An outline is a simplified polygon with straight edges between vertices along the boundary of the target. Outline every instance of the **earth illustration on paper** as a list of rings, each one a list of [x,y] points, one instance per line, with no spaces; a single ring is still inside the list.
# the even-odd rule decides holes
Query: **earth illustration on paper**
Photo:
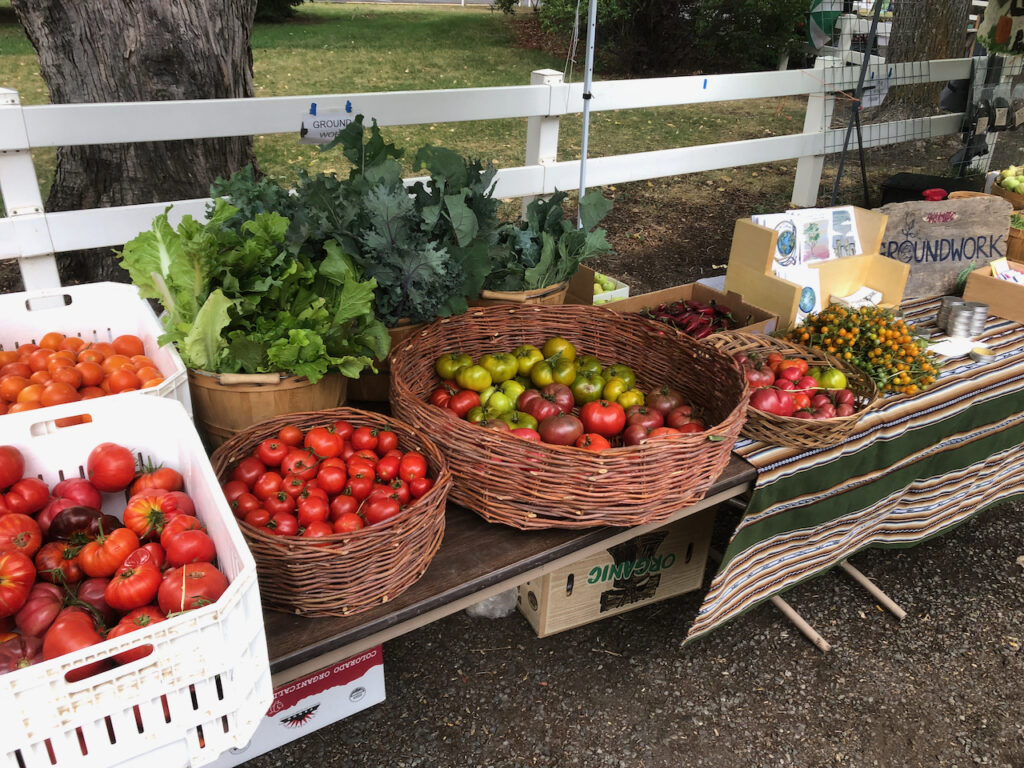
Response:
[[[809,313],[814,309],[816,302],[816,294],[813,288],[809,287],[804,287],[801,292],[799,303],[799,307],[800,311]]]

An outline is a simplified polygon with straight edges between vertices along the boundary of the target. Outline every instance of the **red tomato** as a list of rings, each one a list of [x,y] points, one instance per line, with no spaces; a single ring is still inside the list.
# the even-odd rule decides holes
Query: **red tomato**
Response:
[[[283,478],[281,486],[282,491],[295,498],[300,496],[307,486],[307,481],[297,475],[289,474]]]
[[[276,471],[268,470],[256,480],[253,486],[253,493],[259,499],[264,500],[275,495],[282,490],[283,476]]]
[[[206,528],[198,518],[192,516],[180,515],[168,521],[164,527],[160,535],[160,544],[163,548],[165,552],[165,557],[169,558],[169,544],[177,536],[186,531],[201,531],[205,532]],[[172,565],[179,565],[183,563],[172,563]]]
[[[31,515],[43,509],[50,499],[50,491],[45,482],[33,477],[19,479],[13,484],[4,498],[9,513],[16,513]]]
[[[378,442],[376,449],[377,453],[382,456],[393,450],[398,449],[398,437],[396,433],[390,430],[380,430],[377,435]]]
[[[293,536],[298,534],[299,523],[296,516],[288,513],[278,513],[272,515],[266,526],[274,535],[281,536]]]
[[[184,480],[180,472],[168,467],[149,465],[144,472],[137,476],[131,486],[129,494],[134,495],[150,489],[164,489],[168,491],[180,491],[184,486]]]
[[[230,480],[222,485],[222,491],[230,506],[235,510],[234,502],[243,494],[248,492],[249,488],[245,484],[240,481],[234,480]]]
[[[369,498],[363,506],[363,515],[367,524],[371,525],[379,523],[391,518],[398,514],[401,508],[398,500],[385,495],[380,495]]]
[[[289,446],[298,446],[302,444],[303,440],[303,434],[300,428],[294,425],[287,425],[278,432],[278,440]]]
[[[86,543],[82,548],[78,558],[79,566],[86,575],[95,578],[112,576],[128,555],[140,547],[139,537],[131,530],[123,526],[107,533],[101,532],[94,540]]]
[[[31,590],[36,577],[36,569],[31,558],[21,552],[13,551],[0,553],[0,617],[13,616],[22,608],[28,599]]]
[[[373,483],[372,470],[370,473],[360,470],[354,474],[350,474],[348,482],[343,490],[343,494],[346,490],[360,502],[367,497],[372,489]]]
[[[411,451],[401,457],[399,469],[399,477],[406,482],[410,482],[417,478],[422,478],[426,476],[428,468],[428,464],[426,458],[421,452]]]
[[[464,418],[472,408],[480,405],[480,398],[478,393],[472,390],[463,390],[453,395],[447,407],[454,412],[460,418]]]
[[[281,465],[281,471],[282,475],[293,474],[297,475],[305,480],[310,480],[314,478],[318,470],[318,465],[315,457],[310,454],[308,450],[303,449],[293,448],[288,453]]]
[[[274,438],[268,438],[261,442],[257,449],[257,456],[267,467],[279,467],[281,463],[287,455],[290,449],[289,444]]]
[[[325,463],[318,472],[317,479],[319,486],[330,496],[340,493],[347,481],[348,474],[347,469],[343,466],[329,465]]]
[[[115,627],[109,631],[107,638],[112,639],[166,620],[166,616],[154,605],[148,605],[133,610],[126,614]],[[152,652],[152,644],[145,644],[138,647],[127,650],[114,655],[114,660],[118,663],[123,665],[147,656]]]
[[[246,514],[253,510],[261,507],[261,501],[252,494],[247,492],[240,495],[232,504],[232,509],[237,516],[244,518]]]
[[[393,456],[386,456],[377,462],[375,469],[375,474],[382,482],[389,482],[397,477],[399,472],[400,460]]]
[[[374,451],[377,447],[379,440],[379,432],[374,428],[365,426],[356,428],[351,437],[350,442],[357,451],[365,450]]]
[[[149,552],[154,563],[158,568],[162,570],[166,561],[166,553],[162,545],[156,542],[149,542],[141,546],[141,548]]]
[[[299,527],[307,527],[311,522],[320,521],[325,521],[329,518],[330,512],[330,507],[326,499],[318,497],[311,497],[306,499],[299,505],[297,516]]]
[[[0,553],[8,551],[18,551],[30,558],[34,556],[42,545],[42,532],[37,522],[27,515],[15,513],[0,515]]]
[[[575,443],[576,447],[595,452],[599,452],[610,449],[611,445],[605,437],[597,433],[585,433],[578,438]]]
[[[434,485],[434,479],[427,477],[418,477],[413,479],[408,483],[411,494],[413,498],[419,498],[427,493]]]
[[[223,573],[207,562],[185,564],[187,565],[168,571],[161,582],[157,597],[159,607],[166,615],[198,608],[211,604],[217,600],[228,587],[228,582]]]
[[[303,445],[310,450],[316,456],[320,458],[336,457],[340,454],[345,440],[330,427],[315,427],[306,434]]]
[[[68,478],[58,483],[52,488],[52,496],[56,498],[64,498],[73,500],[75,504],[90,507],[96,509],[100,509],[102,505],[102,498],[100,493],[91,482],[83,478]]]
[[[435,406],[443,408],[448,406],[453,395],[457,393],[457,390],[449,386],[446,382],[441,386],[433,390],[428,397],[428,402]]]
[[[42,639],[34,636],[25,636],[13,635],[0,643],[0,674],[19,670],[43,661],[42,652]]]
[[[397,478],[390,483],[391,494],[398,499],[399,503],[403,506],[407,504],[411,501],[412,496],[409,484],[404,481],[400,478]]]
[[[43,639],[43,658],[47,660],[99,643],[103,638],[97,630],[93,617],[86,609],[77,606],[64,609],[47,631]],[[105,669],[108,665],[106,659],[86,664],[67,673],[64,678],[71,683],[86,678]]]
[[[165,545],[167,556],[167,563],[172,567],[176,567],[191,563],[212,561],[216,556],[216,551],[213,541],[205,531],[198,529],[182,530],[169,539]]]
[[[653,430],[647,435],[647,439],[676,435],[680,434],[679,430],[669,427],[660,427]]]
[[[35,555],[34,562],[38,578],[45,581],[56,584],[71,584],[79,582],[83,575],[77,560],[78,549],[62,541],[53,541],[43,545]]]
[[[278,491],[277,493],[263,500],[263,505],[272,516],[278,514],[286,514],[294,512],[297,505],[296,498],[283,491]]]
[[[116,492],[129,487],[135,477],[136,461],[135,457],[129,449],[111,442],[105,442],[95,447],[90,453],[87,460],[87,474],[89,479],[97,489],[103,492]]]
[[[587,403],[581,408],[580,416],[585,432],[594,433],[606,438],[611,438],[622,432],[626,424],[626,416],[623,407],[615,402],[602,399]]]
[[[57,617],[63,606],[64,591],[61,587],[49,583],[37,582],[31,588],[27,600],[15,616],[15,623],[24,635],[35,637],[41,637]]]
[[[230,480],[237,480],[246,484],[247,487],[251,488],[255,482],[267,469],[265,465],[257,458],[252,455],[241,460],[238,465],[234,468],[230,476]]]
[[[334,498],[330,504],[330,519],[335,522],[345,515],[355,514],[360,501],[350,494],[343,493]]]
[[[0,447],[0,491],[9,487],[23,476],[24,472],[24,460],[22,455],[16,447],[4,445]]]
[[[300,537],[307,538],[321,538],[325,536],[333,535],[334,531],[331,525],[324,521],[314,521],[304,527]]]
[[[350,439],[354,431],[354,427],[348,422],[344,420],[339,420],[334,423],[333,427],[336,434],[337,434],[345,441]]]
[[[161,583],[161,574],[150,552],[140,548],[129,554],[121,566],[117,569],[106,588],[104,596],[108,604],[116,610],[123,612],[144,606],[155,598]]]
[[[258,528],[264,528],[270,520],[270,513],[265,509],[261,507],[257,507],[247,512],[243,519],[248,524]]]
[[[358,530],[364,527],[365,523],[362,517],[353,512],[343,512],[334,519],[333,524],[333,531],[336,533],[347,533]]]

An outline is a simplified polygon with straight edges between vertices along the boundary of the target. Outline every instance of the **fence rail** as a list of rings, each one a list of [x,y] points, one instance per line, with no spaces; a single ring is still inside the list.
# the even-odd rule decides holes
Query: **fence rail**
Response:
[[[582,83],[563,83],[562,74],[551,69],[534,72],[528,86],[219,100],[22,106],[15,91],[0,88],[0,191],[8,217],[0,219],[0,259],[18,258],[26,289],[59,286],[53,253],[121,245],[149,226],[154,216],[172,204],[174,220],[185,214],[203,216],[208,198],[53,213],[45,213],[30,152],[39,147],[160,141],[248,135],[297,133],[299,120],[315,101],[319,112],[343,110],[346,105],[386,126],[516,118],[528,118],[525,165],[498,170],[496,196],[526,199],[577,186],[580,160],[558,161],[559,117],[582,112]],[[813,69],[601,82],[593,83],[593,111],[630,109],[806,95],[809,105],[802,133],[588,159],[588,184],[598,186],[748,165],[799,159],[792,200],[799,205],[815,204],[824,157],[841,143],[841,132],[829,127],[837,93],[855,88],[859,70],[823,56]],[[963,115],[954,113],[865,127],[865,146],[878,146],[925,136],[950,135],[960,130]],[[922,63],[873,65],[869,77],[934,82],[970,77],[972,59],[929,61],[922,76]]]

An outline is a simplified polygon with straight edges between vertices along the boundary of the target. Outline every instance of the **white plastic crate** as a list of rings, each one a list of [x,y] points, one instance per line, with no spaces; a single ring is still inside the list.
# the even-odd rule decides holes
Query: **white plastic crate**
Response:
[[[146,394],[180,401],[191,418],[192,408],[189,392],[186,367],[172,344],[159,347],[157,340],[163,332],[163,327],[148,303],[141,298],[133,285],[109,282],[101,282],[66,287],[0,295],[0,347],[10,350],[23,343],[36,343],[45,333],[53,331],[78,336],[89,342],[110,341],[121,334],[135,334],[142,340],[147,354],[163,374],[165,379],[160,385],[140,391]]]
[[[216,545],[219,566],[231,583],[217,602],[117,638],[0,677],[0,707],[6,726],[0,744],[0,767],[11,768],[142,765],[153,767],[206,765],[228,749],[242,747],[249,741],[273,700],[264,625],[254,562],[220,488],[194,426],[178,402],[126,392],[121,395],[4,416],[0,442],[18,447],[26,459],[26,475],[39,476],[51,486],[64,477],[82,477],[88,453],[100,442],[112,441],[180,471],[199,515]],[[123,650],[148,644],[154,646],[151,655],[74,683],[65,682],[64,674],[89,662],[106,659]],[[120,516],[125,504],[124,494],[104,494],[104,511]],[[92,421],[58,429],[55,421],[88,414]]]

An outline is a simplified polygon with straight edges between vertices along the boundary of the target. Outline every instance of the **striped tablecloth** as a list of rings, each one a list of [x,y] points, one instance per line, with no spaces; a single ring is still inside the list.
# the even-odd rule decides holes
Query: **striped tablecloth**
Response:
[[[997,353],[992,362],[974,363],[968,356],[945,361],[938,381],[922,395],[889,395],[864,419],[861,427],[839,446],[812,450],[780,448],[749,440],[737,444],[736,452],[759,469],[759,476],[751,500],[686,640],[700,636],[776,594],[821,573],[865,547],[907,547],[948,530],[987,507],[1024,492],[1024,325],[990,317],[981,340]],[[904,315],[924,333],[933,332],[938,298],[905,302]]]

